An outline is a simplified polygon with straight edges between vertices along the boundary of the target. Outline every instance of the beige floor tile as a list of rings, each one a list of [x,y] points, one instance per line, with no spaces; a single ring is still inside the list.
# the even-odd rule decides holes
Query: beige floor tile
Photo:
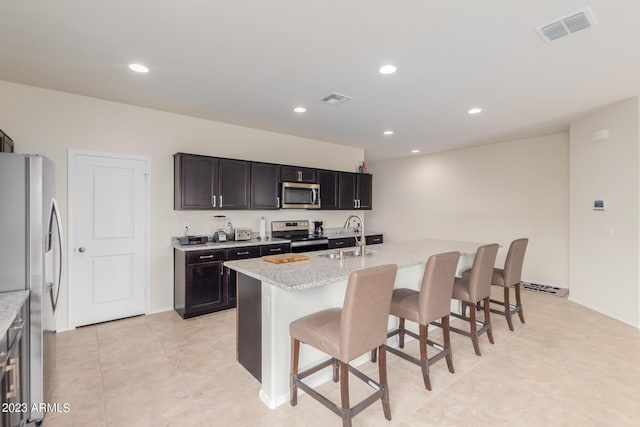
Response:
[[[414,427],[442,426],[497,427],[518,425],[512,421],[504,420],[493,414],[491,407],[484,409],[478,408],[463,399],[457,399],[456,396],[449,393],[440,393],[432,399],[415,409],[404,419],[404,423]]]
[[[515,332],[509,331],[503,316],[491,314],[496,345],[490,345],[485,334],[480,339],[482,357],[475,355],[469,338],[452,333],[453,358],[456,374],[449,374],[444,359],[430,367],[433,391],[424,390],[420,368],[391,354],[387,357],[392,419],[387,422],[378,401],[354,418],[354,426],[493,426],[510,425],[543,426],[640,425],[640,365],[636,362],[640,347],[640,331],[562,298],[522,291],[526,324],[514,317]],[[286,404],[271,411],[259,399],[259,383],[235,361],[235,310],[228,310],[184,321],[173,311],[90,326],[58,334],[55,401],[71,405],[71,414],[49,414],[47,426],[229,426],[340,426],[340,418],[308,396],[300,395],[296,408]],[[352,404],[369,394],[372,389],[353,377],[350,383]],[[335,402],[339,402],[339,386],[330,382],[318,387]],[[360,369],[375,380],[379,378],[377,365],[366,362]],[[417,357],[419,353],[416,341],[407,342],[405,350]],[[442,342],[441,330],[435,329],[429,336],[437,342]],[[501,299],[501,289],[492,289],[492,294]]]

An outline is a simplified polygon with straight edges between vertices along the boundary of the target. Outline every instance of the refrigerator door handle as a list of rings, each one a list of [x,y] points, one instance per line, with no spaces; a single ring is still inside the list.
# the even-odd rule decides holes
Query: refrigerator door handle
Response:
[[[52,199],[52,204],[50,224],[50,233],[52,232],[53,220],[55,217],[56,230],[58,239],[59,259],[57,284],[49,288],[50,292],[50,295],[53,307],[53,313],[55,314],[58,302],[63,272],[64,260],[64,249],[62,227],[59,208],[55,199]]]

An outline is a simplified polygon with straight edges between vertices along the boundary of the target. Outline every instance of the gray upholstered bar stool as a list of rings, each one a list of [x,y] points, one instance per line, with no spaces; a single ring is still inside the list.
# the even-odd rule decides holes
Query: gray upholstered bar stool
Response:
[[[291,373],[290,378],[291,406],[297,405],[297,391],[298,387],[342,418],[344,426],[351,426],[351,419],[364,409],[381,398],[384,414],[387,420],[391,419],[386,371],[385,347],[389,310],[397,269],[397,265],[389,264],[352,272],[349,277],[343,307],[323,310],[296,320],[290,324],[291,347]],[[333,366],[334,382],[340,381],[341,407],[335,404],[302,381],[306,377],[328,366]],[[351,361],[375,348],[380,351],[379,370],[380,382],[378,383],[349,365]],[[300,341],[332,356],[328,360],[302,372],[298,372]],[[349,401],[348,375],[349,371],[369,385],[376,391],[356,405],[351,407]]]
[[[387,346],[387,350],[404,359],[421,366],[424,384],[427,390],[431,390],[431,384],[429,374],[429,366],[442,358],[446,358],[449,371],[454,373],[449,331],[449,318],[452,290],[457,266],[460,256],[460,252],[450,252],[430,256],[427,262],[419,292],[411,289],[402,288],[393,290],[390,314],[399,318],[399,327],[389,333],[388,338],[399,334],[399,347],[404,349],[404,334],[409,335],[419,340],[420,354],[420,360],[395,348]],[[442,320],[437,325],[443,327],[443,345],[438,344],[428,338],[428,325],[437,320]],[[405,319],[419,324],[419,335],[405,329]],[[427,344],[436,349],[438,353],[427,359]]]
[[[455,317],[469,322],[470,326],[470,331],[466,331],[453,327],[449,328],[454,332],[462,334],[471,338],[476,355],[481,356],[478,339],[480,335],[486,332],[490,343],[494,343],[491,326],[489,301],[490,295],[492,275],[499,244],[490,244],[481,246],[477,249],[472,267],[468,274],[460,278],[456,278],[454,284],[452,298],[461,301],[463,309],[461,315],[452,312],[451,315]],[[477,304],[484,301],[484,322],[479,322],[482,326],[478,329],[476,314]],[[470,309],[470,316],[466,318],[466,306],[468,305]]]
[[[509,329],[514,330],[512,319],[513,314],[518,313],[521,323],[525,323],[520,293],[523,262],[528,242],[528,238],[522,238],[514,240],[511,244],[508,251],[503,269],[493,268],[492,285],[503,287],[503,301],[490,299],[491,303],[500,305],[504,308],[500,310],[491,308],[491,312],[505,316]],[[516,305],[510,304],[510,289],[514,287],[515,293]],[[470,273],[464,271],[463,276]]]

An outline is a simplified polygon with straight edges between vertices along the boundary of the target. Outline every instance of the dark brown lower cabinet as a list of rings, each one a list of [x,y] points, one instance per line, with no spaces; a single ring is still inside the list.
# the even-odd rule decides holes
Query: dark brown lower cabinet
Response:
[[[352,247],[356,245],[356,241],[355,237],[346,237],[348,238],[343,238],[329,239],[329,249],[339,249],[348,247]]]
[[[225,280],[223,266],[223,262],[226,257],[226,250],[204,251],[191,251],[187,252],[174,249],[174,308],[183,318],[187,318],[228,308],[228,297],[225,288]]]
[[[24,340],[28,340],[26,316],[26,303],[11,325],[7,334],[2,336],[0,340],[0,401],[2,408],[0,415],[0,426],[5,427],[22,427],[28,414],[29,404],[27,397],[26,378],[24,374],[27,368],[26,347]]]
[[[227,260],[236,260],[254,258],[269,254],[290,252],[290,243],[269,245],[238,247],[225,249],[185,251],[174,249],[174,309],[184,319],[217,311],[236,307],[237,301],[237,272],[224,266],[223,262]]]

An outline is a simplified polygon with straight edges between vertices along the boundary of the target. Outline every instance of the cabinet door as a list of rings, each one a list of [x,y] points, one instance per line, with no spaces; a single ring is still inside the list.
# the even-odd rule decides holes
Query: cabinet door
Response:
[[[339,177],[339,173],[334,171],[330,171],[318,170],[318,182],[320,186],[320,193],[321,209],[326,210],[334,210],[339,208],[338,199],[339,189],[338,185]]]
[[[28,412],[25,411],[29,404],[26,395],[26,390],[25,385],[22,380],[21,373],[27,368],[25,355],[22,343],[25,337],[20,333],[10,346],[8,350],[7,360],[3,370],[3,376],[0,388],[2,395],[2,403],[9,406],[9,410],[5,412],[4,407],[2,413],[2,427],[23,427],[23,419]]]
[[[12,139],[11,138],[0,131],[0,152],[14,153],[14,144]]]
[[[356,198],[358,201],[358,208],[365,210],[372,210],[372,175],[368,174],[357,174],[357,191]]]
[[[174,209],[179,210],[210,210],[217,206],[218,166],[218,159],[204,156],[191,155],[179,153],[174,156]]]
[[[246,161],[225,159],[219,159],[219,199],[218,208],[227,209],[248,209],[250,200],[249,193],[250,167],[251,163]]]
[[[294,182],[317,183],[317,170],[315,169],[298,167],[292,166],[281,166],[281,181],[286,182]]]
[[[346,210],[351,209],[355,209],[356,174],[352,173],[341,172],[339,175],[339,195],[338,199],[339,203],[339,209]]]
[[[224,306],[223,277],[222,262],[217,262],[213,263],[208,263],[196,264],[187,266],[187,270],[186,303],[185,312],[191,314],[197,314],[214,310],[217,308]]]
[[[256,209],[280,209],[279,191],[280,179],[280,169],[278,165],[257,163],[251,163],[251,208]]]

